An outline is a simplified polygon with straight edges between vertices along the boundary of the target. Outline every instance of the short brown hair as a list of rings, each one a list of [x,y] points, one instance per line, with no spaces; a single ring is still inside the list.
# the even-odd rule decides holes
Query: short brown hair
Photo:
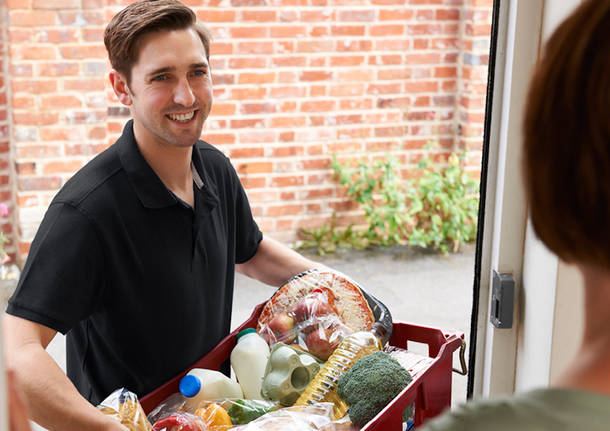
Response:
[[[566,261],[610,267],[610,0],[587,0],[580,5],[573,14],[560,25],[546,44],[543,56],[531,81],[523,125],[524,137],[523,165],[526,191],[533,226],[538,236],[553,252]]]
[[[138,54],[139,42],[143,35],[153,32],[162,31],[180,30],[190,28],[195,29],[205,47],[206,57],[209,62],[209,56],[211,36],[209,31],[202,24],[198,23],[195,13],[188,7],[176,0],[139,0],[126,7],[116,14],[105,29],[104,41],[112,67],[126,77],[128,84],[130,80],[132,67],[138,60]]]

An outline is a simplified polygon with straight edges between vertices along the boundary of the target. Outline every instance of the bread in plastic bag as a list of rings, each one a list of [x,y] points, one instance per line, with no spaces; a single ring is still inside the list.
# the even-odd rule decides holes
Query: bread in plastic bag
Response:
[[[131,431],[151,431],[152,427],[139,402],[137,395],[123,388],[119,388],[112,393],[97,406],[103,413],[112,417],[117,420]]]

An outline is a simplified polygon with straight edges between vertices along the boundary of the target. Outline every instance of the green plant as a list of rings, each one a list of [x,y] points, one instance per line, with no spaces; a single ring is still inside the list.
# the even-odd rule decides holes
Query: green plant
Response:
[[[446,165],[434,164],[429,154],[420,160],[411,180],[405,181],[401,178],[399,161],[392,156],[369,163],[365,160],[358,161],[355,165],[340,163],[333,154],[331,166],[340,185],[345,186],[347,195],[363,208],[366,225],[365,229],[357,229],[351,225],[344,229],[337,228],[335,213],[329,223],[319,228],[300,231],[305,240],[301,242],[300,248],[315,247],[320,255],[334,252],[339,247],[351,247],[362,249],[373,245],[386,246],[404,244],[439,250],[443,253],[456,252],[461,244],[475,240],[478,205],[478,184],[463,168],[464,153],[460,155],[452,153]]]
[[[447,166],[441,166],[433,163],[428,154],[417,164],[420,175],[410,181],[407,194],[410,204],[409,214],[415,218],[415,223],[409,235],[409,245],[435,248],[446,254],[449,250],[456,252],[461,243],[471,242],[476,238],[477,228],[478,202],[478,183],[465,172],[462,161],[466,154],[459,155],[452,153],[449,158]]]
[[[405,243],[407,235],[407,228],[413,222],[406,206],[407,198],[398,169],[399,163],[397,159],[391,155],[383,159],[377,159],[371,164],[364,160],[358,161],[356,168],[341,164],[333,154],[331,166],[339,183],[346,188],[348,196],[358,203],[364,211],[364,215],[369,227],[362,233],[370,245],[380,245],[384,246]]]

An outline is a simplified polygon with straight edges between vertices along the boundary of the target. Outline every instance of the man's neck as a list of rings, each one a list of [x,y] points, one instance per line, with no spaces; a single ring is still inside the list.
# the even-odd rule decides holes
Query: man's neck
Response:
[[[183,200],[192,206],[194,201],[193,196],[193,177],[191,169],[192,151],[192,147],[181,147],[158,143],[144,138],[138,139],[137,131],[134,126],[134,134],[137,145],[143,157],[159,177],[166,187]]]

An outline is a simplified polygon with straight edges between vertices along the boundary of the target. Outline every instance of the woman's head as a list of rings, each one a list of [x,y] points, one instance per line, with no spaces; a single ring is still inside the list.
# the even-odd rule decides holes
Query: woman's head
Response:
[[[541,240],[554,252],[564,260],[610,267],[610,0],[587,0],[570,17],[559,26],[547,43],[530,85],[524,121],[524,155],[523,162],[526,190],[533,226]]]

